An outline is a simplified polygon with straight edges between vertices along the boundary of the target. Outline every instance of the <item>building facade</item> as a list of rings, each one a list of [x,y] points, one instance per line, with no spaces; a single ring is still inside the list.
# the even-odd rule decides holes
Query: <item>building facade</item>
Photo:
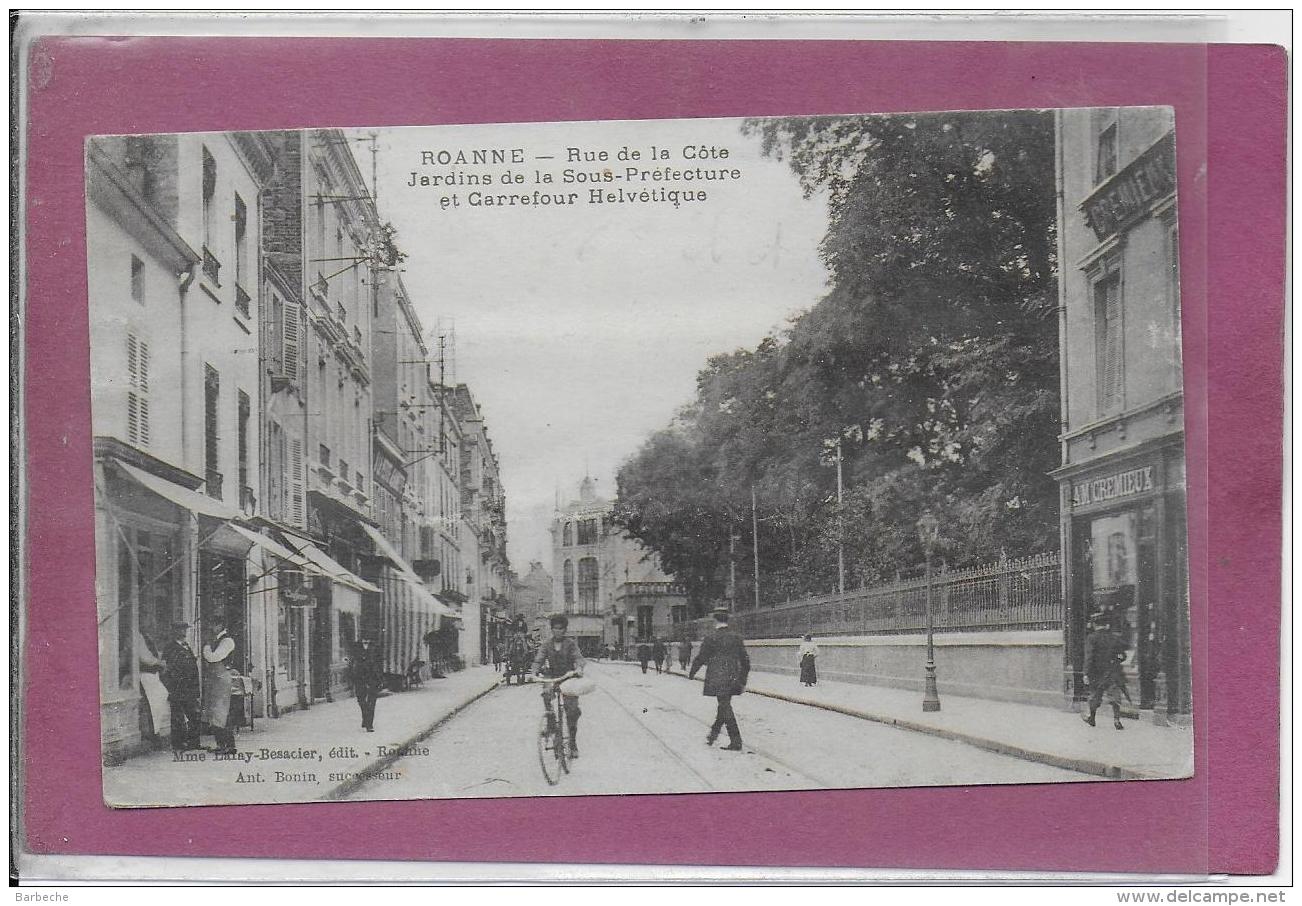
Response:
[[[551,529],[553,540],[553,579],[552,610],[569,616],[570,631],[587,653],[594,653],[604,644],[622,652],[635,641],[673,638],[689,621],[686,590],[662,570],[656,557],[615,525],[612,519],[613,502],[597,495],[593,479],[589,475],[581,482],[578,499],[557,508]]]
[[[1124,634],[1129,650],[1125,667],[1136,706],[1165,716],[1189,713],[1190,679],[1184,429],[1174,119],[1170,108],[1098,108],[1057,112],[1060,217],[1060,339],[1062,379],[1062,466],[1054,474],[1060,484],[1065,616],[1065,692],[1074,699],[1083,696],[1084,641],[1090,616],[1100,614]]]
[[[391,228],[381,222],[346,135],[338,130],[109,137],[87,143],[86,171],[98,610],[103,758],[111,762],[166,741],[171,716],[158,672],[159,656],[181,622],[193,651],[200,651],[211,617],[221,615],[235,644],[233,722],[238,728],[350,692],[349,659],[363,634],[379,640],[390,685],[396,689],[436,668],[480,661],[480,608],[462,611],[475,585],[496,605],[505,591],[504,493],[480,414],[463,426],[452,391],[432,369],[431,355],[401,276]],[[463,516],[461,480],[467,431],[483,457],[471,470],[478,496],[473,524]]]
[[[450,431],[442,391],[431,372],[430,352],[406,287],[396,270],[380,274],[374,318],[374,459],[377,484],[376,518],[389,554],[384,563],[381,583],[384,589],[383,619],[373,628],[382,640],[386,672],[393,676],[404,675],[412,664],[423,660],[425,676],[457,652],[460,611],[445,589],[455,586],[459,551],[449,527],[456,524],[450,505],[456,493],[449,465],[456,458],[456,436]]]
[[[548,616],[552,611],[553,577],[546,569],[541,561],[535,560],[530,562],[528,572],[521,576],[512,571],[510,578],[510,618],[523,617],[530,630],[543,629]]]
[[[490,644],[499,641],[509,607],[510,569],[506,548],[506,501],[500,475],[500,465],[487,429],[482,411],[468,385],[458,384],[453,391],[453,406],[461,433],[459,475],[467,601],[465,605],[466,657],[468,662],[481,663],[488,661]]]
[[[104,757],[110,760],[125,756],[167,730],[168,712],[156,671],[157,658],[177,621],[189,624],[189,639],[197,651],[200,623],[221,614],[237,646],[233,664],[243,676],[257,677],[266,664],[258,644],[260,614],[246,580],[260,575],[261,554],[242,533],[258,517],[259,377],[257,328],[260,304],[258,207],[261,187],[271,172],[266,144],[243,136],[197,135],[98,137],[87,145],[87,200],[92,402],[95,461],[97,574]],[[251,700],[240,719],[253,717]]]

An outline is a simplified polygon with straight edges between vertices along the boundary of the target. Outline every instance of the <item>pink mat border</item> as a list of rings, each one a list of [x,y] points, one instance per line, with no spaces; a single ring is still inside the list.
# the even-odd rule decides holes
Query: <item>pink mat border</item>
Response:
[[[1277,853],[1286,61],[1279,48],[1243,46],[882,42],[477,40],[455,39],[45,38],[32,49],[28,101],[26,379],[28,589],[23,753],[25,841],[33,853],[809,866],[1134,872],[1270,872]],[[110,811],[101,801],[93,568],[82,144],[86,134],[337,126],[660,118],[1135,104],[1174,105],[1178,123],[1207,124],[1178,134],[1183,261],[1206,260],[1206,273],[1187,266],[1184,290],[1189,445],[1188,462],[1195,648],[1197,776],[1190,781],[682,796],[288,805],[136,811]],[[558,826],[566,833],[538,836],[531,828]]]

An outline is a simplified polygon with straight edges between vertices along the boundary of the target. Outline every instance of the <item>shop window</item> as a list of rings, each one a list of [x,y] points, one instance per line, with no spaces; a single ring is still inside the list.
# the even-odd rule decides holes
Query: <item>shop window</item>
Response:
[[[342,659],[348,656],[351,652],[357,639],[355,618],[353,614],[341,613],[337,616],[339,620],[337,658]]]
[[[137,661],[151,645],[156,655],[168,640],[171,623],[179,617],[177,583],[180,572],[172,539],[165,533],[146,531],[122,524],[119,528],[117,638],[117,677],[120,689],[132,689],[135,685]]]

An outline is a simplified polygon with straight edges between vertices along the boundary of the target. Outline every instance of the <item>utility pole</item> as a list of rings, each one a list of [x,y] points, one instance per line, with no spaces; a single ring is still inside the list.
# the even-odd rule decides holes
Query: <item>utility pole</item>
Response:
[[[378,134],[372,130],[369,134],[372,162],[372,200],[377,209],[376,214],[378,220],[378,189],[377,168],[378,149],[377,142]]]
[[[757,611],[760,606],[759,575],[759,554],[758,543],[756,494],[754,485],[752,483],[752,528],[754,572],[754,605]]]
[[[838,436],[836,447],[837,490],[838,514],[838,590],[839,596],[843,598],[845,593],[844,531],[844,520],[842,508],[843,500],[842,459],[842,438]]]
[[[729,550],[730,557],[729,572],[729,591],[728,595],[731,606],[735,608],[736,604],[736,568],[735,551],[737,536],[735,531],[730,525]]]

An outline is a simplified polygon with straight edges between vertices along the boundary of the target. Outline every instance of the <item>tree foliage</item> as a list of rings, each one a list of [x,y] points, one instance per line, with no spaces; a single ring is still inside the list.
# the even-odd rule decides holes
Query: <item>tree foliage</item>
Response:
[[[848,583],[876,581],[921,561],[914,521],[928,508],[942,520],[942,551],[952,564],[1039,551],[1056,538],[1056,492],[1046,473],[1057,464],[1058,383],[1053,134],[1048,113],[1021,112],[747,120],[742,132],[759,140],[765,154],[787,160],[807,195],[826,193],[830,220],[820,251],[830,274],[830,290],[820,302],[757,347],[712,357],[698,377],[697,398],[669,430],[656,435],[619,472],[618,514],[630,532],[660,554],[666,567],[691,584],[699,600],[722,593],[727,574],[729,533],[742,533],[737,599],[748,600],[751,490],[757,502],[762,594],[769,600],[827,590],[835,585],[838,542],[844,541]],[[837,506],[834,458],[839,439],[846,490]]]

